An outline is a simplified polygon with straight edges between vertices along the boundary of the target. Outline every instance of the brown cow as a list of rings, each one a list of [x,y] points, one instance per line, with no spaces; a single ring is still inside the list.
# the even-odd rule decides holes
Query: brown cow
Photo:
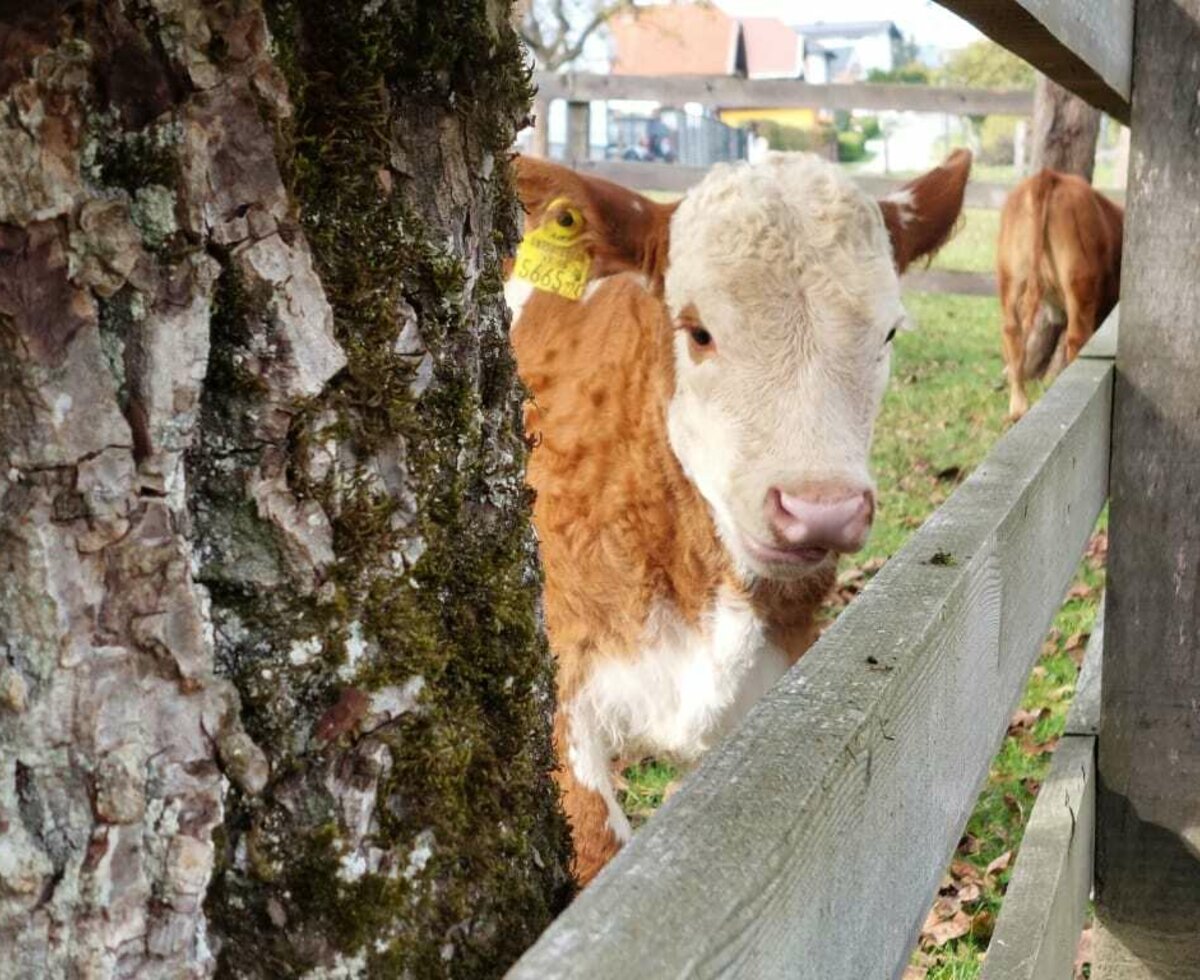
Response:
[[[691,763],[735,723],[816,637],[818,608],[834,582],[838,554],[859,549],[871,525],[875,496],[867,462],[872,429],[888,376],[892,335],[904,320],[898,272],[945,241],[959,214],[971,156],[961,152],[884,202],[874,202],[833,165],[810,155],[773,154],[757,165],[718,166],[679,205],[655,203],[630,191],[540,160],[518,160],[518,190],[529,214],[526,240],[505,291],[514,313],[513,342],[521,375],[531,393],[524,423],[534,447],[527,475],[537,494],[534,515],[544,565],[546,622],[558,669],[555,736],[564,806],[572,825],[577,878],[588,881],[630,834],[611,773],[615,758],[651,754]]]
[[[1010,389],[1009,419],[1016,421],[1029,409],[1024,382],[1055,373],[1072,360],[1118,301],[1123,225],[1123,209],[1098,193],[1083,178],[1046,169],[1018,185],[1007,198],[1002,212],[997,261],[999,293],[1003,311],[1003,349]],[[1047,314],[1038,316],[1044,305]]]

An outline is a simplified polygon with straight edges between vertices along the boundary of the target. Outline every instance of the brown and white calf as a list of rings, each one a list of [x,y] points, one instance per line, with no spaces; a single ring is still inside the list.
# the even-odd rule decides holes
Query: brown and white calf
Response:
[[[997,255],[998,288],[1003,312],[1003,350],[1010,391],[1009,417],[1015,421],[1029,409],[1024,383],[1047,374],[1053,375],[1073,359],[1118,301],[1123,230],[1123,209],[1093,189],[1084,178],[1047,169],[1017,185],[1006,200],[1002,213]]]
[[[534,515],[545,572],[545,618],[557,664],[558,708],[555,735],[564,805],[573,829],[576,876],[585,884],[631,834],[614,789],[613,760],[649,754],[689,763],[711,746],[812,643],[818,631],[813,617],[834,581],[837,555],[861,547],[874,515],[874,489],[868,469],[868,446],[889,371],[891,335],[905,321],[897,272],[947,239],[959,213],[971,156],[961,152],[887,201],[875,203],[829,163],[808,155],[774,155],[758,165],[717,166],[680,204],[659,204],[617,186],[538,160],[517,160],[519,192],[528,213],[527,233],[549,222],[576,227],[591,261],[591,281],[580,300],[566,299],[512,278],[507,284],[519,370],[531,394],[525,422],[533,446],[527,475],[537,494]]]

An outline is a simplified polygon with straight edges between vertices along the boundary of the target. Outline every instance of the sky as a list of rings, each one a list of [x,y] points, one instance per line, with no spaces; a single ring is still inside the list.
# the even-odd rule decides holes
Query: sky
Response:
[[[982,36],[973,27],[931,0],[716,0],[717,6],[734,16],[763,16],[776,17],[789,24],[827,21],[893,20],[906,37],[914,35],[918,44],[949,48],[961,47]]]

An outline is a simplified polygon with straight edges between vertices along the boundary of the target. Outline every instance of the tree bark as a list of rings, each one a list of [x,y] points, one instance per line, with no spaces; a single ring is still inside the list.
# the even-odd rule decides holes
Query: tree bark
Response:
[[[1101,116],[1101,112],[1043,75],[1039,75],[1036,88],[1031,137],[1031,168],[1034,173],[1046,168],[1079,175],[1092,181]]]
[[[0,790],[0,977],[468,976],[500,973],[568,899],[567,836],[549,775],[552,676],[538,608],[540,586],[523,474],[520,392],[507,342],[499,264],[519,233],[505,154],[531,97],[506,1],[368,3],[325,0],[97,2],[38,0],[0,15]]]

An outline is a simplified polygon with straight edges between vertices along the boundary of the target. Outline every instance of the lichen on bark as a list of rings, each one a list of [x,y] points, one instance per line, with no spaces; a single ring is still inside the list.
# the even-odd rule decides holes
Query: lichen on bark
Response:
[[[507,341],[498,262],[517,232],[504,155],[529,97],[528,78],[504,4],[313,2],[269,3],[274,55],[288,82],[295,109],[278,127],[281,163],[348,363],[327,388],[300,408],[289,428],[286,480],[301,501],[317,504],[331,519],[333,559],[308,598],[236,581],[211,582],[222,663],[242,692],[247,728],[259,743],[276,747],[277,785],[258,801],[233,800],[224,870],[209,903],[226,973],[265,976],[336,963],[377,976],[492,975],[517,956],[566,899],[565,832],[549,780],[550,665],[537,614],[539,582],[530,532],[518,385]],[[231,330],[256,314],[244,286],[229,289],[227,317]],[[214,395],[214,409],[256,399],[223,369],[233,388]]]

